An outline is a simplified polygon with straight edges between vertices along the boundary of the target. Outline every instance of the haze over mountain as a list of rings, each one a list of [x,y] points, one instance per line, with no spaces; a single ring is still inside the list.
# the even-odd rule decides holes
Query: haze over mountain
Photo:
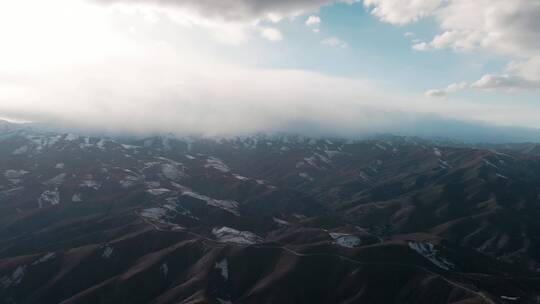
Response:
[[[279,131],[303,133],[301,129],[344,135],[377,132],[395,133],[404,125],[406,131],[412,133],[432,128],[444,130],[451,120],[505,126],[540,128],[537,117],[538,110],[540,18],[539,3],[533,0],[497,1],[428,0],[302,1],[229,1],[217,3],[206,1],[148,1],[60,0],[53,3],[31,0],[3,2],[0,7],[0,34],[3,38],[0,54],[0,116],[19,120],[63,124],[85,128],[102,128],[122,132],[175,132],[217,134],[231,134]],[[475,132],[474,126],[464,132]]]
[[[360,126],[351,124],[339,127],[332,125],[322,125],[317,122],[306,122],[302,121],[267,129],[244,130],[233,132],[229,130],[206,132],[202,129],[191,131],[187,129],[133,129],[129,128],[120,130],[100,127],[84,127],[63,123],[54,122],[48,123],[17,122],[11,123],[12,128],[25,129],[65,133],[76,132],[82,135],[93,136],[141,138],[155,135],[165,135],[170,134],[181,137],[227,138],[239,136],[250,136],[260,134],[289,134],[300,135],[317,138],[332,137],[347,139],[367,139],[389,134],[399,136],[417,137],[428,139],[454,141],[472,144],[477,143],[499,144],[512,143],[531,143],[540,142],[540,129],[521,127],[502,127],[479,122],[452,120],[444,119],[440,117],[428,116],[404,119],[395,112],[394,124],[369,126],[365,125]],[[11,124],[5,120],[0,120],[1,123]]]

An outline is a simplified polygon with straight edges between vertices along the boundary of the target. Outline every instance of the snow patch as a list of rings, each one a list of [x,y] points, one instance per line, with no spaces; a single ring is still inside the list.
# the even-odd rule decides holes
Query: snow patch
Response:
[[[191,218],[195,220],[199,220],[199,218],[193,215],[189,210],[185,208],[180,204],[179,205],[178,198],[176,197],[170,197],[166,199],[166,202],[162,207],[174,213],[180,214],[187,217]]]
[[[215,228],[211,231],[216,237],[218,241],[226,243],[233,243],[237,244],[248,245],[257,243],[262,242],[262,238],[251,232],[247,231],[241,231],[228,227],[223,227],[219,228]]]
[[[482,159],[483,162],[487,165],[492,167],[496,169],[499,169],[499,167],[488,160],[486,159]]]
[[[59,186],[63,184],[65,180],[66,176],[65,172],[60,174],[44,182],[43,184],[48,185]]]
[[[177,185],[181,190],[182,195],[191,197],[205,202],[207,205],[219,208],[234,214],[239,215],[238,209],[239,203],[235,201],[231,200],[217,200],[195,192],[188,188],[183,186]]]
[[[21,180],[20,179],[25,175],[29,173],[28,171],[22,170],[8,170],[4,172],[4,177],[11,182],[11,183],[16,184],[20,183]]]
[[[144,171],[157,165],[159,165],[162,163],[160,162],[145,162],[144,164],[144,168],[143,166],[142,171]]]
[[[22,170],[7,170],[6,172],[5,170],[4,176],[8,179],[15,179],[19,178],[28,173],[28,171]]]
[[[181,178],[187,176],[180,170],[179,170],[177,166],[173,164],[168,163],[166,164],[162,164],[161,169],[162,173],[166,178],[171,180],[175,180],[175,181]]]
[[[440,168],[443,169],[449,169],[453,167],[446,161],[441,159],[440,159],[438,159],[439,165]]]
[[[146,191],[152,195],[157,196],[158,196],[171,192],[171,190],[164,188],[158,188],[156,189],[149,189]]]
[[[156,181],[148,181],[150,182],[145,182],[145,185],[149,188],[158,188],[162,185],[158,182]]]
[[[82,181],[79,186],[82,187],[90,188],[96,190],[98,190],[101,186],[101,185],[98,181],[94,180],[92,175],[90,174],[86,175],[85,175]]]
[[[509,178],[501,174],[497,173],[496,172],[496,176],[500,178],[508,180]]]
[[[92,145],[90,142],[90,138],[88,137],[83,137],[83,143],[80,143],[79,146],[82,150],[83,149],[89,147],[93,146]]]
[[[222,276],[225,280],[228,280],[229,277],[228,262],[226,258],[225,258],[218,263],[215,263],[215,267],[213,268],[220,270],[220,272]]]
[[[20,155],[25,153],[28,152],[29,148],[27,145],[25,145],[16,149],[11,153],[14,155]]]
[[[122,147],[123,148],[127,150],[130,150],[139,148],[138,146],[123,144],[121,145]]]
[[[328,158],[318,153],[314,153],[314,155],[318,157],[320,161],[325,162],[323,163],[330,164],[331,162],[332,161]]]
[[[237,179],[242,181],[246,181],[250,179],[249,178],[242,176],[238,174],[233,174],[233,177]]]
[[[285,226],[289,226],[292,224],[284,220],[274,217],[273,220],[273,221],[279,225]]]
[[[330,237],[335,241],[335,243],[343,247],[349,248],[353,248],[357,247],[362,244],[361,243],[361,239],[353,235],[341,233],[329,233]]]
[[[107,142],[103,139],[100,139],[96,144],[96,146],[100,149],[104,149],[105,147],[105,143]]]
[[[376,147],[384,151],[385,151],[388,149],[382,145],[378,143],[374,145],[376,146]]]
[[[37,260],[32,263],[31,265],[34,266],[39,264],[44,263],[55,258],[56,256],[56,255],[53,251],[52,253],[48,253],[41,257]]]
[[[56,205],[60,204],[60,197],[58,189],[54,189],[56,190],[47,190],[41,194],[39,198],[38,197],[38,202],[39,208],[43,208],[44,204]]]
[[[206,163],[205,168],[212,168],[216,170],[220,171],[224,173],[230,172],[231,170],[223,161],[217,158],[213,157],[209,157],[207,160],[207,165]]]
[[[82,195],[80,193],[76,193],[74,194],[73,194],[72,198],[72,202],[80,202],[84,201],[82,199]]]
[[[322,168],[318,166],[316,162],[316,158],[313,156],[305,158],[304,157],[304,162],[315,168],[319,170]]]
[[[163,208],[157,207],[153,207],[155,208],[150,208],[142,210],[140,214],[142,216],[149,219],[158,221],[167,216],[167,210]]]
[[[365,181],[368,182],[372,181],[371,180],[371,179],[364,171],[360,171],[359,173],[359,177]]]
[[[105,259],[107,259],[111,257],[114,251],[114,248],[110,246],[106,246],[103,251],[101,257]]]
[[[336,150],[325,150],[324,152],[326,153],[327,157],[331,159],[334,158],[339,155],[343,154],[343,152]]]
[[[313,182],[315,179],[308,174],[304,172],[302,172],[298,174],[301,178],[305,179],[311,182]]]
[[[70,134],[72,133],[68,134],[67,134],[65,138],[64,139],[64,140],[69,141],[73,141],[79,139],[79,136],[74,134]]]
[[[455,266],[453,264],[442,257],[439,256],[439,252],[435,248],[433,244],[429,243],[423,243],[410,241],[408,244],[410,248],[423,256],[435,265],[440,268],[445,270],[449,270]]]
[[[168,264],[167,263],[163,263],[160,268],[160,269],[164,275],[166,277],[167,277],[169,270]]]
[[[121,187],[126,188],[133,186],[140,182],[142,180],[139,176],[130,174],[128,174],[121,180],[119,182],[121,186]]]
[[[504,296],[505,295],[499,297],[503,300],[512,301],[517,301],[521,298],[518,297]]]
[[[22,265],[24,266],[19,266],[14,270],[10,276],[6,275],[0,278],[0,284],[4,289],[8,288],[12,286],[15,286],[21,283],[26,271],[26,265]]]
[[[179,226],[169,221],[174,218],[174,215],[170,215],[170,212],[179,213],[175,209],[175,207],[171,205],[165,205],[162,207],[155,207],[144,209],[139,212],[139,215],[153,222],[156,222],[162,224],[168,225],[172,225],[176,227],[180,227]]]

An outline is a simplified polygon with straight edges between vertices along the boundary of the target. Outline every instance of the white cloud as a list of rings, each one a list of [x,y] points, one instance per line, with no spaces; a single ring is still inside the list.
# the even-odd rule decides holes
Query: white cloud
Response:
[[[275,28],[270,28],[266,27],[268,28],[262,28],[261,32],[261,36],[266,39],[272,42],[276,42],[284,40],[283,39],[282,33],[277,29]]]
[[[348,44],[344,41],[337,37],[330,37],[321,41],[322,44],[325,45],[332,47],[335,47],[344,48],[348,47]]]
[[[515,121],[531,112],[516,105],[512,110],[470,105],[456,105],[448,106],[407,97],[387,97],[383,90],[364,80],[334,77],[306,71],[261,68],[258,61],[264,52],[250,54],[251,43],[240,49],[213,43],[213,37],[232,43],[242,43],[251,35],[261,35],[269,22],[278,22],[283,15],[293,16],[296,12],[288,1],[266,1],[262,5],[273,9],[256,9],[257,13],[248,12],[238,20],[229,18],[230,12],[200,11],[204,4],[239,5],[247,1],[188,1],[174,9],[150,3],[164,3],[168,1],[151,1],[146,5],[119,5],[104,7],[77,0],[56,0],[52,2],[29,0],[3,1],[0,5],[0,36],[2,40],[0,51],[0,116],[26,120],[51,121],[84,127],[96,127],[119,131],[171,131],[181,133],[228,134],[245,132],[291,130],[302,132],[304,128],[355,134],[361,131],[383,131],[415,118],[422,113],[438,113],[447,117],[475,118],[501,122]],[[534,74],[534,70],[527,71],[529,58],[519,58],[512,67],[515,72]],[[327,46],[345,47],[346,43],[334,36],[323,41]],[[314,9],[331,1],[306,1],[301,9]],[[538,119],[528,118],[527,123],[539,125]],[[273,39],[280,36],[274,32]]]
[[[512,91],[526,89],[540,89],[540,82],[531,81],[519,76],[514,75],[502,74],[498,75],[492,74],[487,74],[482,77],[471,85],[472,88],[487,90],[501,89],[506,90],[511,92]]]
[[[519,75],[528,80],[536,82],[540,81],[540,54],[532,57],[525,60],[520,60],[509,63],[506,68],[507,72],[512,74]]]
[[[242,57],[241,61],[231,60],[228,54],[232,48],[213,43],[205,28],[191,25],[180,26],[167,20],[169,16],[157,11],[160,21],[149,24],[140,10],[124,11],[119,8],[105,8],[74,0],[57,0],[70,14],[65,13],[49,3],[36,3],[35,10],[28,11],[27,5],[34,0],[21,0],[0,5],[0,34],[3,42],[0,51],[0,116],[35,121],[54,122],[69,125],[118,131],[197,133],[210,134],[236,134],[244,132],[291,130],[300,132],[314,130],[349,132],[372,130],[396,124],[396,115],[387,112],[407,110],[405,106],[384,96],[379,96],[367,81],[322,75],[318,73],[286,69],[271,69],[257,67],[257,58],[250,61],[249,52],[243,52],[243,48],[234,48],[236,56]],[[275,31],[266,31],[273,40],[278,37]],[[310,129],[300,130],[302,126],[310,125]],[[129,28],[137,28],[135,35]]]
[[[297,16],[318,10],[322,6],[330,5],[337,2],[352,4],[358,0],[274,0],[270,1],[266,0],[223,0],[219,1],[211,0],[184,0],[180,1],[176,0],[92,0],[103,4],[113,4],[117,3],[150,5],[187,10],[209,19],[217,19],[229,21],[245,21],[249,22],[255,20],[266,19],[274,21],[280,20],[285,17]]]
[[[535,89],[540,78],[540,13],[540,2],[536,0],[445,0],[364,0],[364,6],[372,8],[371,13],[382,21],[398,25],[403,25],[417,20],[423,17],[432,16],[442,31],[429,41],[421,41],[415,40],[412,48],[418,51],[423,51],[449,49],[460,52],[479,51],[507,56],[514,60],[507,69],[499,74],[485,75],[470,88],[477,89]],[[444,96],[451,92],[444,90],[431,90],[428,95],[435,96]]]
[[[446,88],[442,89],[434,89],[430,90],[425,93],[425,96],[432,98],[440,98],[447,97],[449,94],[461,91],[467,88],[468,84],[465,82],[460,82],[458,83],[454,83],[447,86]]]
[[[395,130],[427,113],[438,113],[450,117],[462,117],[464,113],[481,113],[473,110],[468,111],[445,108],[416,99],[386,96],[381,89],[365,80],[335,77],[307,71],[261,68],[258,64],[258,58],[249,59],[248,45],[244,48],[234,48],[212,43],[205,28],[193,25],[179,26],[168,21],[169,16],[157,11],[158,23],[148,23],[141,11],[125,12],[118,8],[108,9],[74,0],[56,0],[67,7],[72,14],[66,14],[47,3],[37,3],[39,9],[28,11],[26,5],[34,0],[9,1],[10,10],[0,10],[0,35],[3,39],[0,58],[0,116],[16,118],[26,121],[54,122],[71,126],[133,132],[163,132],[215,134],[233,134],[264,131],[324,132],[345,135],[356,135],[366,132]],[[330,39],[328,43],[335,46],[344,45],[340,39]],[[231,60],[228,54],[233,49],[241,61]],[[129,28],[137,28],[135,35]],[[5,9],[8,3],[0,6]]]
[[[277,23],[287,18],[292,18],[314,12],[325,6],[340,2],[352,4],[358,0],[277,0],[273,1],[259,0],[225,0],[221,1],[207,0],[184,0],[180,1],[174,0],[84,0],[88,2],[97,3],[105,7],[130,11],[138,11],[145,16],[148,21],[156,23],[160,21],[160,17],[164,17],[185,26],[194,26],[204,28],[209,31],[214,38],[223,43],[235,45],[243,44],[251,38],[254,33],[259,33],[264,30],[264,24],[268,22]],[[270,34],[273,40],[277,39],[278,35]]]
[[[421,18],[429,15],[442,4],[443,0],[364,0],[364,6],[370,9],[371,14],[383,21],[389,23],[396,25],[404,25],[408,23],[416,21]]]
[[[484,37],[480,31],[474,30],[450,30],[438,35],[434,37],[432,41],[428,42],[420,42],[413,45],[413,49],[420,51],[435,50],[450,48],[456,51],[468,51],[478,47]]]
[[[482,48],[489,51],[514,56],[530,56],[538,53],[540,49],[540,2],[533,0],[477,0],[473,1],[463,0],[452,0],[434,14],[443,31],[453,33],[452,37],[448,37],[447,44],[450,47],[461,44],[477,48]]]
[[[308,17],[305,23],[308,26],[314,27],[318,27],[319,26],[321,22],[321,18],[320,17],[315,15],[312,15]]]
[[[500,0],[478,0],[474,1],[462,0],[450,0],[447,5],[438,10],[433,14],[444,32],[436,36],[429,44],[435,48],[444,48],[465,49],[482,48],[489,51],[514,56],[532,56],[538,54],[540,50],[540,2],[533,0],[516,0],[512,1]]]
[[[437,89],[433,89],[426,91],[425,96],[427,97],[434,98],[438,98],[447,97],[448,93],[443,90]]]
[[[447,86],[446,91],[450,93],[457,92],[462,90],[466,88],[467,87],[467,83],[465,82],[461,82],[459,83],[449,84],[451,85]]]
[[[469,85],[464,82],[452,84],[444,89],[435,89],[427,91],[425,95],[432,98],[441,98],[446,97],[450,94],[464,90],[468,88],[488,91],[501,90],[508,92],[513,92],[521,90],[536,90],[540,89],[540,80],[531,80],[518,75],[504,74],[485,74],[478,80]]]

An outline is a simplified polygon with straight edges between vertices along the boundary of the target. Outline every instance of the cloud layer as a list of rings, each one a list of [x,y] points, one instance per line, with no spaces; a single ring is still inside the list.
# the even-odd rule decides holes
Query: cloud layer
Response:
[[[285,131],[331,133],[343,135],[373,132],[393,132],[433,116],[508,123],[519,120],[531,125],[538,124],[536,116],[523,118],[523,111],[512,106],[496,107],[455,103],[450,106],[392,92],[393,96],[367,80],[336,77],[308,71],[264,68],[258,65],[261,45],[242,44],[232,51],[210,38],[209,34],[230,42],[244,43],[247,34],[283,44],[289,41],[280,30],[284,28],[278,21],[282,18],[304,13],[301,25],[306,32],[305,21],[311,29],[319,27],[320,19],[308,17],[321,6],[335,1],[157,1],[55,0],[56,5],[30,0],[21,0],[0,4],[0,37],[4,38],[0,52],[0,115],[25,120],[54,122],[66,125],[131,132],[162,132],[195,133],[211,135],[247,133],[261,131]],[[519,86],[523,89],[531,89],[540,78],[536,68],[540,57],[524,52],[522,56],[517,55],[504,73],[486,76],[472,85],[460,82],[428,93],[431,97],[442,97],[467,88],[498,89]],[[377,17],[394,24],[404,24],[430,14],[435,17],[454,2],[436,7],[433,1],[423,5],[423,0],[386,2],[382,0],[367,0],[363,3]],[[322,32],[313,42],[325,53],[347,53],[347,42]],[[250,47],[258,49],[253,59],[244,49]],[[398,12],[390,14],[394,7]],[[34,9],[28,10],[30,3]]]
[[[124,3],[127,4],[148,4],[172,7],[177,7],[195,12],[202,16],[209,18],[215,18],[230,21],[250,21],[268,18],[274,20],[291,16],[296,16],[317,10],[322,6],[328,5],[337,2],[355,3],[355,0],[274,0],[270,1],[264,0],[222,0],[218,1],[210,0],[184,0],[180,1],[176,0],[92,0],[104,4]]]
[[[471,87],[480,89],[489,90],[501,89],[512,90],[540,89],[540,82],[532,81],[516,75],[500,74],[499,75],[487,74],[477,81],[472,84],[471,83]]]
[[[436,89],[427,91],[425,94],[428,97],[432,97],[436,98],[447,97],[449,94],[461,91],[467,88],[467,86],[468,86],[466,82],[459,82],[461,83],[456,83],[448,85],[446,88],[442,89]]]
[[[404,25],[416,21],[421,18],[431,14],[440,6],[443,1],[441,0],[364,0],[364,6],[371,10],[371,14],[377,17],[381,20],[388,23],[396,25]]]
[[[368,81],[327,76],[312,72],[284,69],[263,69],[252,64],[246,59],[236,63],[225,56],[221,47],[213,48],[207,38],[198,34],[198,29],[171,27],[166,23],[151,26],[156,18],[164,18],[159,14],[147,19],[145,14],[155,11],[128,11],[121,7],[110,10],[74,0],[67,0],[62,3],[72,14],[66,14],[44,3],[35,11],[28,13],[24,2],[10,4],[9,10],[0,11],[0,33],[7,43],[0,50],[0,115],[24,120],[52,122],[65,125],[131,132],[168,132],[209,134],[230,134],[274,130],[319,130],[347,132],[374,130],[396,124],[394,112],[405,111],[406,107],[395,107],[396,102],[377,94]],[[280,40],[279,32],[269,29],[260,33],[270,40]],[[130,27],[118,26],[119,20],[127,19]],[[18,28],[17,35],[11,36],[13,28]]]
[[[337,37],[331,37],[324,39],[320,42],[324,45],[332,47],[344,48],[348,47],[348,44],[344,41]]]

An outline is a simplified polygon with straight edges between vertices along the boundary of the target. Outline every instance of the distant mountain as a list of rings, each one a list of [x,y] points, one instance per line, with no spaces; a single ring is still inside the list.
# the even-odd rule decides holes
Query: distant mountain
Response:
[[[518,144],[528,142],[540,143],[540,128],[495,125],[480,121],[452,119],[433,114],[415,114],[404,112],[387,112],[373,111],[366,109],[362,117],[358,117],[358,124],[335,121],[312,121],[308,119],[301,119],[297,121],[290,121],[271,128],[263,128],[264,133],[260,134],[255,133],[257,129],[246,129],[243,137],[272,136],[292,136],[291,131],[295,134],[301,134],[306,137],[319,138],[343,138],[359,140],[363,140],[389,136],[386,134],[391,134],[395,137],[414,137],[430,141],[434,143],[445,142],[465,143],[469,145],[478,144]],[[189,131],[187,134],[181,130],[175,130],[157,123],[154,129],[143,125],[134,128],[127,124],[125,129],[111,128],[106,125],[81,125],[74,122],[67,122],[59,120],[12,124],[12,127],[23,128],[41,132],[66,133],[76,133],[81,135],[94,137],[127,138],[142,138],[157,136],[173,132],[177,136],[196,135],[195,138],[211,134],[226,137],[230,133],[228,126],[223,126],[222,130],[202,128]],[[233,131],[234,136],[228,138],[237,137],[237,133]]]
[[[540,303],[540,156],[531,145],[476,145],[444,140],[425,140],[413,137],[381,136],[363,140],[316,138],[286,134],[260,135],[214,139],[168,135],[143,138],[91,137],[0,123],[0,303],[431,303]]]

